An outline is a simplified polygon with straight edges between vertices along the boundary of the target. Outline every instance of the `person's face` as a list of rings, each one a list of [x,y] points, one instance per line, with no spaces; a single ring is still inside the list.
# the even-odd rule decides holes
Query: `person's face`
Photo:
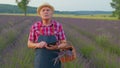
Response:
[[[53,14],[53,10],[51,8],[47,7],[43,7],[40,11],[40,15],[42,19],[51,19]]]

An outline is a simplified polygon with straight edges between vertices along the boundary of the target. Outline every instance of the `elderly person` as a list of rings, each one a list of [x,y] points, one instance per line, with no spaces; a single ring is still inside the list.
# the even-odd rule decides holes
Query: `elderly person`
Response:
[[[40,17],[41,17],[41,21],[38,21],[33,24],[30,30],[28,41],[28,47],[31,48],[35,49],[35,55],[34,68],[61,68],[61,63],[60,61],[55,64],[54,63],[55,61],[54,60],[58,55],[59,50],[65,47],[66,45],[66,39],[63,28],[61,24],[61,23],[58,22],[52,19],[52,18],[54,11],[54,7],[51,5],[47,3],[45,3],[41,4],[37,9],[37,12]]]

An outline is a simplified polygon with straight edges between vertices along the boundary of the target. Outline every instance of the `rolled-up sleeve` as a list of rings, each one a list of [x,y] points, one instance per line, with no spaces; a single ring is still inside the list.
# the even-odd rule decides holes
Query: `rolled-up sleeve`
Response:
[[[59,28],[59,32],[58,35],[59,33],[58,37],[59,35],[58,39],[61,40],[66,40],[66,38],[62,25],[60,24]]]
[[[35,34],[35,30],[33,25],[30,29],[30,31],[28,40],[34,42],[35,42],[35,37],[36,39]]]

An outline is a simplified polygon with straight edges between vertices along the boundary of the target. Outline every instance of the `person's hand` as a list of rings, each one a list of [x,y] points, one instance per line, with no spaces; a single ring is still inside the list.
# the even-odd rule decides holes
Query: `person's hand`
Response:
[[[36,43],[35,48],[43,48],[48,44],[46,42],[42,41],[38,43]]]
[[[51,50],[57,50],[58,48],[58,46],[56,45],[50,46],[46,45],[45,48]]]

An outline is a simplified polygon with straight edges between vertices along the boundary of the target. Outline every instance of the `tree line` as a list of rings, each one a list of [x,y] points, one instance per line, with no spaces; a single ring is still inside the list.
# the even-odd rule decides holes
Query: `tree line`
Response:
[[[20,13],[18,14],[23,13],[25,13],[20,9],[18,9],[20,8],[15,5],[4,4],[0,4],[0,13]],[[28,6],[27,9],[26,13],[27,12],[28,13],[35,14],[36,12],[37,7],[36,9],[36,7],[32,7]]]

